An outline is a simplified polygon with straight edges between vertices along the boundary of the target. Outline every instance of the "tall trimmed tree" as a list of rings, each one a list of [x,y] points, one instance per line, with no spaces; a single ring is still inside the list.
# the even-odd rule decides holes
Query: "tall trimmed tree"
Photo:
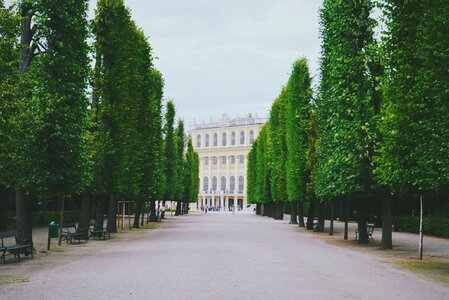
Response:
[[[17,124],[17,111],[19,111],[19,104],[17,100],[18,92],[19,71],[17,67],[19,63],[17,39],[19,35],[19,29],[20,21],[14,12],[5,8],[3,1],[0,1],[0,231],[6,230],[8,218],[7,218],[9,207],[9,198],[8,196],[11,184],[15,184],[12,180],[14,167],[13,161],[14,151],[14,143]]]
[[[286,164],[288,152],[286,141],[286,116],[287,94],[287,89],[284,87],[280,95],[275,101],[272,106],[270,114],[270,137],[272,148],[271,154],[272,156],[272,166],[271,189],[272,198],[276,205],[276,210],[275,219],[279,220],[283,220],[283,204],[288,200],[287,191]]]
[[[447,28],[447,19],[449,15],[449,4],[445,1],[397,1],[385,0],[384,12],[386,16],[387,33],[384,42],[384,49],[386,65],[384,80],[384,101],[382,105],[380,128],[383,138],[378,158],[376,172],[381,183],[387,185],[395,194],[402,193],[410,196],[417,195],[423,196],[447,193],[449,186],[449,91],[447,87],[449,76],[447,69],[449,61],[449,42]],[[383,248],[391,248],[391,220],[390,230],[382,240]]]
[[[373,108],[371,84],[368,79],[367,50],[372,42],[372,34],[375,23],[370,16],[372,5],[371,1],[366,0],[354,1],[332,0],[325,0],[320,13],[321,35],[322,39],[321,78],[319,93],[317,100],[317,118],[318,132],[317,151],[318,159],[315,190],[321,200],[354,199],[357,204],[359,234],[359,242],[364,243],[369,242],[366,230],[366,196],[372,185],[372,163],[371,158],[376,137],[373,119],[374,112]]]
[[[175,137],[174,137],[176,145],[176,172],[177,176],[176,181],[176,192],[174,198],[177,202],[175,216],[182,215],[184,210],[183,207],[183,203],[185,203],[184,194],[185,190],[187,187],[185,180],[188,171],[187,168],[187,163],[184,156],[184,124],[182,120],[179,120],[177,127],[175,131]]]
[[[36,69],[38,84],[33,91],[33,97],[38,98],[39,121],[36,125],[32,161],[32,182],[41,197],[56,197],[64,201],[64,198],[80,194],[89,183],[87,173],[88,169],[87,140],[87,108],[88,104],[86,94],[89,65],[87,40],[88,34],[88,24],[87,17],[88,1],[67,2],[61,3],[55,0],[40,4],[40,34],[46,42],[46,51],[37,57],[36,62],[38,68]],[[82,228],[87,233],[88,228]]]
[[[178,163],[178,159],[177,144],[175,140],[175,131],[174,127],[175,113],[175,106],[173,101],[169,100],[167,103],[166,108],[164,128],[164,142],[165,172],[166,184],[163,201],[171,201],[176,200],[178,183],[177,171],[179,166]]]
[[[288,199],[291,204],[291,224],[297,224],[296,219],[296,213],[298,210],[299,222],[299,226],[304,228],[304,223],[303,202],[306,198],[307,192],[307,166],[306,168],[308,142],[306,130],[309,122],[312,97],[311,80],[306,59],[301,59],[294,62],[292,73],[289,79],[287,87],[286,129],[287,153],[286,171],[287,175],[287,187]]]

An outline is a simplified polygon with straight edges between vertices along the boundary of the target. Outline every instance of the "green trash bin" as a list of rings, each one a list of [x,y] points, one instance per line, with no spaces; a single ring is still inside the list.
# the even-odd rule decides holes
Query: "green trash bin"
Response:
[[[58,238],[59,236],[59,223],[58,225],[55,221],[51,221],[49,224],[48,233],[48,243],[47,250],[50,250],[50,244],[51,238]]]
[[[53,221],[49,223],[49,237],[52,238],[58,238],[59,236],[59,224],[58,224],[54,221]]]

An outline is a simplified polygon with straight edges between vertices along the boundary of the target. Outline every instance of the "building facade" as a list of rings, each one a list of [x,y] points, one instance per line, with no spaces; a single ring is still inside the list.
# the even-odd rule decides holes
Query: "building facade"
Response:
[[[200,185],[200,190],[198,196],[197,208],[206,206],[222,210],[229,210],[234,206],[239,209],[245,208],[247,204],[246,186],[247,164],[247,156],[253,142],[259,133],[261,126],[266,122],[265,118],[255,118],[250,115],[248,117],[240,118],[230,119],[225,116],[218,122],[213,122],[206,124],[192,125],[189,134],[192,140],[195,151],[198,152],[200,160],[200,169],[199,173]]]

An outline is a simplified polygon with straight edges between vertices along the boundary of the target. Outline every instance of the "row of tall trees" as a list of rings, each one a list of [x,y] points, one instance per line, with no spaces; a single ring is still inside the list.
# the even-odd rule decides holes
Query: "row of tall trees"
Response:
[[[81,211],[79,229],[87,232],[92,211],[92,203],[97,204],[96,227],[103,227],[103,215],[108,214],[108,230],[116,232],[116,213],[118,200],[134,200],[134,228],[138,226],[147,203],[150,203],[151,219],[156,220],[156,200],[172,200],[176,197],[185,202],[194,201],[192,189],[198,187],[193,174],[198,171],[198,159],[192,148],[184,155],[184,128],[181,120],[175,133],[173,129],[174,105],[170,100],[167,105],[166,118],[162,119],[163,79],[161,73],[154,67],[151,45],[141,29],[136,26],[122,0],[98,0],[95,19],[90,23],[87,17],[88,1],[37,1],[19,0],[9,9],[0,0],[0,147],[0,219],[6,221],[10,197],[15,198],[18,242],[24,243],[32,242],[32,210],[41,202],[41,210],[45,211],[49,200],[57,200],[63,211],[66,200],[80,202]],[[92,46],[87,43],[90,37],[93,41]]]
[[[301,204],[306,204],[309,212],[308,229],[313,228],[313,217],[316,213],[315,204],[319,204],[318,214],[323,221],[324,203],[333,208],[335,203],[340,203],[343,219],[347,222],[349,207],[355,208],[359,234],[359,243],[368,243],[366,224],[371,212],[382,204],[382,248],[392,248],[391,230],[392,226],[392,203],[399,206],[408,200],[424,196],[433,199],[436,210],[444,208],[448,203],[443,196],[449,189],[449,116],[448,73],[445,67],[449,62],[447,33],[444,29],[444,19],[449,16],[449,3],[440,0],[430,4],[417,1],[381,1],[382,16],[386,29],[380,42],[374,38],[375,20],[371,17],[374,6],[373,1],[325,1],[320,11],[322,46],[320,64],[320,84],[313,100],[306,60],[295,61],[290,79],[271,109],[270,119],[253,145],[249,156],[248,181],[249,200],[270,206],[280,200],[298,204],[291,207],[291,223],[295,223],[297,210],[302,221]],[[286,158],[279,152],[284,136],[286,141]],[[281,196],[280,188],[286,191],[288,196]],[[286,179],[281,175],[285,163]],[[286,116],[285,123],[279,120]],[[270,132],[269,139],[264,131]]]

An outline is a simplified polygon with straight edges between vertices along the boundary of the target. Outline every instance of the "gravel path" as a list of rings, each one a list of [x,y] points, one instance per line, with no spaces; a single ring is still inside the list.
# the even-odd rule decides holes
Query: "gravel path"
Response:
[[[81,256],[77,256],[69,263],[58,263],[32,273],[26,283],[0,286],[0,299],[427,299],[449,299],[449,288],[417,276],[410,272],[398,270],[375,255],[330,244],[309,234],[300,233],[297,227],[278,221],[253,215],[237,214],[208,214],[183,216],[168,220],[168,225],[155,230],[142,232],[138,238],[116,241]]]

